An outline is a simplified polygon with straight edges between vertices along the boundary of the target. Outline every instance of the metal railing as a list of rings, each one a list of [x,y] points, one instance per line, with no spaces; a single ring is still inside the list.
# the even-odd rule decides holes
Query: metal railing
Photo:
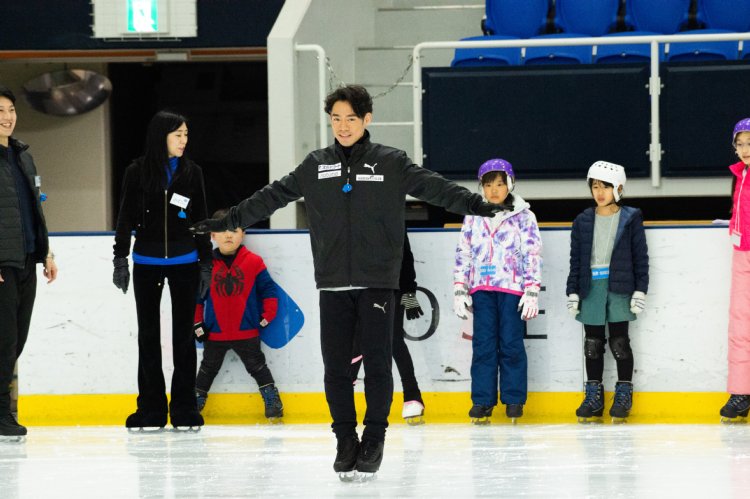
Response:
[[[653,187],[659,187],[661,182],[661,160],[662,152],[660,138],[659,96],[661,92],[661,80],[659,74],[659,44],[670,44],[675,43],[731,41],[750,40],[750,33],[724,33],[720,34],[690,35],[667,35],[645,36],[569,38],[526,39],[487,41],[451,41],[418,43],[413,50],[413,84],[414,158],[420,158],[420,164],[424,158],[422,142],[422,92],[421,55],[422,51],[431,49],[506,48],[615,45],[650,44],[650,68],[649,87],[651,112],[649,158],[651,165],[651,183]]]
[[[435,41],[418,43],[413,49],[413,80],[411,84],[413,95],[413,120],[409,122],[392,122],[370,123],[375,126],[413,126],[413,156],[421,164],[424,158],[422,140],[422,94],[421,53],[426,50],[439,49],[558,47],[567,46],[629,45],[634,44],[650,45],[650,74],[649,78],[650,110],[650,143],[648,153],[651,166],[650,177],[652,187],[659,187],[661,182],[661,164],[662,152],[660,138],[660,107],[661,79],[659,75],[659,59],[660,44],[703,42],[739,41],[750,40],[750,32],[695,35],[668,35],[608,37],[525,39],[485,41]],[[326,92],[326,56],[323,47],[313,44],[299,44],[294,47],[299,52],[316,52],[318,59],[319,102],[325,101]],[[321,109],[319,118],[320,136],[320,147],[327,147],[327,116]]]

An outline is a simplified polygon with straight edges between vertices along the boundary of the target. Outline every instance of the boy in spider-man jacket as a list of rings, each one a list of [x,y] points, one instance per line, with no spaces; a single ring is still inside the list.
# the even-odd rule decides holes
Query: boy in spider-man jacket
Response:
[[[258,385],[265,404],[265,416],[272,420],[283,417],[283,407],[273,378],[260,347],[259,329],[267,326],[276,316],[278,302],[275,284],[269,274],[261,257],[249,251],[242,243],[244,231],[239,228],[233,231],[211,232],[211,238],[218,246],[214,250],[210,291],[196,305],[194,330],[197,340],[204,342],[204,352],[196,382],[196,395],[199,411],[205,406],[209,389],[222,364],[227,351],[234,350]],[[226,215],[226,210],[219,210],[213,217],[220,217]]]

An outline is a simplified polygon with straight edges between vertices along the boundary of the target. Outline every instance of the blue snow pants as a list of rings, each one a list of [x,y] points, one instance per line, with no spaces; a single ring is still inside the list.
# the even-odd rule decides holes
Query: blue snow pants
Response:
[[[472,294],[474,315],[473,326],[471,378],[472,376],[472,401],[474,405],[495,406],[498,401],[498,375],[499,383],[500,399],[503,404],[525,404],[527,397],[527,358],[523,339],[524,335],[524,324],[517,309],[521,296],[500,292],[478,291]]]

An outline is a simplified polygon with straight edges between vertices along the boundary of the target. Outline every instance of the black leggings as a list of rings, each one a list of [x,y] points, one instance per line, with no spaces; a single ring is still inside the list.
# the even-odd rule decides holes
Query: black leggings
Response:
[[[217,341],[209,340],[204,343],[204,349],[202,361],[196,378],[196,392],[201,395],[206,396],[215,378],[221,369],[226,353],[232,349],[239,357],[248,372],[255,380],[259,387],[274,383],[274,379],[266,363],[265,357],[261,349],[259,336],[250,339],[227,341]]]
[[[632,381],[634,365],[633,357],[628,332],[629,322],[626,321],[622,322],[609,322],[609,335],[610,347],[615,355],[615,349],[613,349],[613,344],[617,346],[620,352],[619,359],[615,356],[617,365],[618,377],[619,381]],[[587,379],[590,381],[602,381],[603,377],[605,344],[605,326],[601,325],[584,325],[585,334],[586,340],[598,340],[596,351],[594,356],[586,355],[586,365]]]

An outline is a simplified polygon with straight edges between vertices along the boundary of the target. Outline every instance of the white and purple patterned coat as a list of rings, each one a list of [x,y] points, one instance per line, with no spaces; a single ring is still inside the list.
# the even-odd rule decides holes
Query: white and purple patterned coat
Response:
[[[476,291],[496,291],[522,295],[525,288],[532,285],[541,286],[542,242],[535,215],[529,209],[529,204],[518,195],[514,195],[514,210],[510,212],[500,212],[492,219],[476,216],[465,216],[456,252],[454,272],[454,283],[464,283],[468,288],[470,294]]]

